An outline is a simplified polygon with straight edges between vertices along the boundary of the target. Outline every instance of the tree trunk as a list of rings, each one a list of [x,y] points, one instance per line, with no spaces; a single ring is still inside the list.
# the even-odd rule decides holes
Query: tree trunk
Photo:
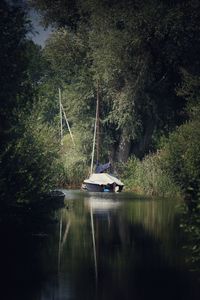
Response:
[[[126,132],[125,128],[122,132],[122,134],[120,138],[120,141],[117,153],[117,161],[120,162],[126,162],[128,159],[130,151],[131,143],[131,142],[127,137],[125,130]]]

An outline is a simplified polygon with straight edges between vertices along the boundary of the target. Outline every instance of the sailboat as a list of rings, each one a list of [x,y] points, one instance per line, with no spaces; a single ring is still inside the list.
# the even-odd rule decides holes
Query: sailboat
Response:
[[[97,163],[99,160],[99,92],[98,83],[97,85],[97,96],[96,113],[95,124],[93,140],[92,158],[91,163],[91,167],[90,174],[89,178],[85,179],[82,185],[82,189],[92,192],[121,192],[124,186],[124,184],[117,178],[111,174],[104,172],[109,169],[111,165],[110,162],[102,165],[97,164],[96,168],[94,173],[93,171],[93,167],[95,150],[95,145],[96,143]]]

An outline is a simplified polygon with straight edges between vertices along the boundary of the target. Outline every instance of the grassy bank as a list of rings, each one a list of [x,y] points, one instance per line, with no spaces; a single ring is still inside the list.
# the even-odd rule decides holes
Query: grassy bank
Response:
[[[126,189],[134,191],[138,193],[147,195],[152,196],[156,196],[167,197],[172,195],[176,196],[180,195],[180,190],[178,186],[173,182],[168,172],[163,163],[163,154],[161,150],[156,153],[147,155],[142,161],[133,156],[129,158],[128,162],[120,166],[121,171],[122,179],[125,183]]]

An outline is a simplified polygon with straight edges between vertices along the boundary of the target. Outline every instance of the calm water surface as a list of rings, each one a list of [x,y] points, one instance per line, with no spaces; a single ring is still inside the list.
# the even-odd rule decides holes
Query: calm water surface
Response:
[[[131,193],[111,194],[92,194],[76,191],[66,191],[66,204],[65,208],[50,211],[26,208],[26,209],[11,210],[6,214],[0,213],[0,220],[1,246],[0,250],[1,274],[1,294],[0,299],[52,300],[113,299],[132,299],[136,300],[151,299],[177,299],[191,300],[199,299],[196,284],[190,273],[186,271],[181,252],[182,238],[179,228],[179,216],[176,199],[150,199],[140,198]]]

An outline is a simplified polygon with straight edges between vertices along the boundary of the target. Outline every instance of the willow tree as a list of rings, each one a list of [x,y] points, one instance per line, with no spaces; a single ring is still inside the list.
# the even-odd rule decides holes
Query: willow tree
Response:
[[[174,3],[170,1],[105,1],[92,0],[62,1],[31,0],[31,2],[43,15],[45,24],[52,23],[57,30],[46,45],[45,54],[50,63],[50,67],[52,71],[51,76],[62,82],[63,89],[68,90],[68,102],[65,102],[74,125],[80,127],[80,119],[86,128],[91,128],[91,117],[94,112],[95,87],[97,78],[100,82],[102,103],[101,114],[104,140],[107,148],[118,161],[125,161],[132,152],[140,157],[153,148],[153,143],[162,133],[167,133],[183,122],[188,116],[184,114],[185,98],[177,94],[177,87],[181,84],[182,78],[180,72],[181,68],[197,70],[199,59],[197,53],[199,53],[199,3],[184,1]]]

